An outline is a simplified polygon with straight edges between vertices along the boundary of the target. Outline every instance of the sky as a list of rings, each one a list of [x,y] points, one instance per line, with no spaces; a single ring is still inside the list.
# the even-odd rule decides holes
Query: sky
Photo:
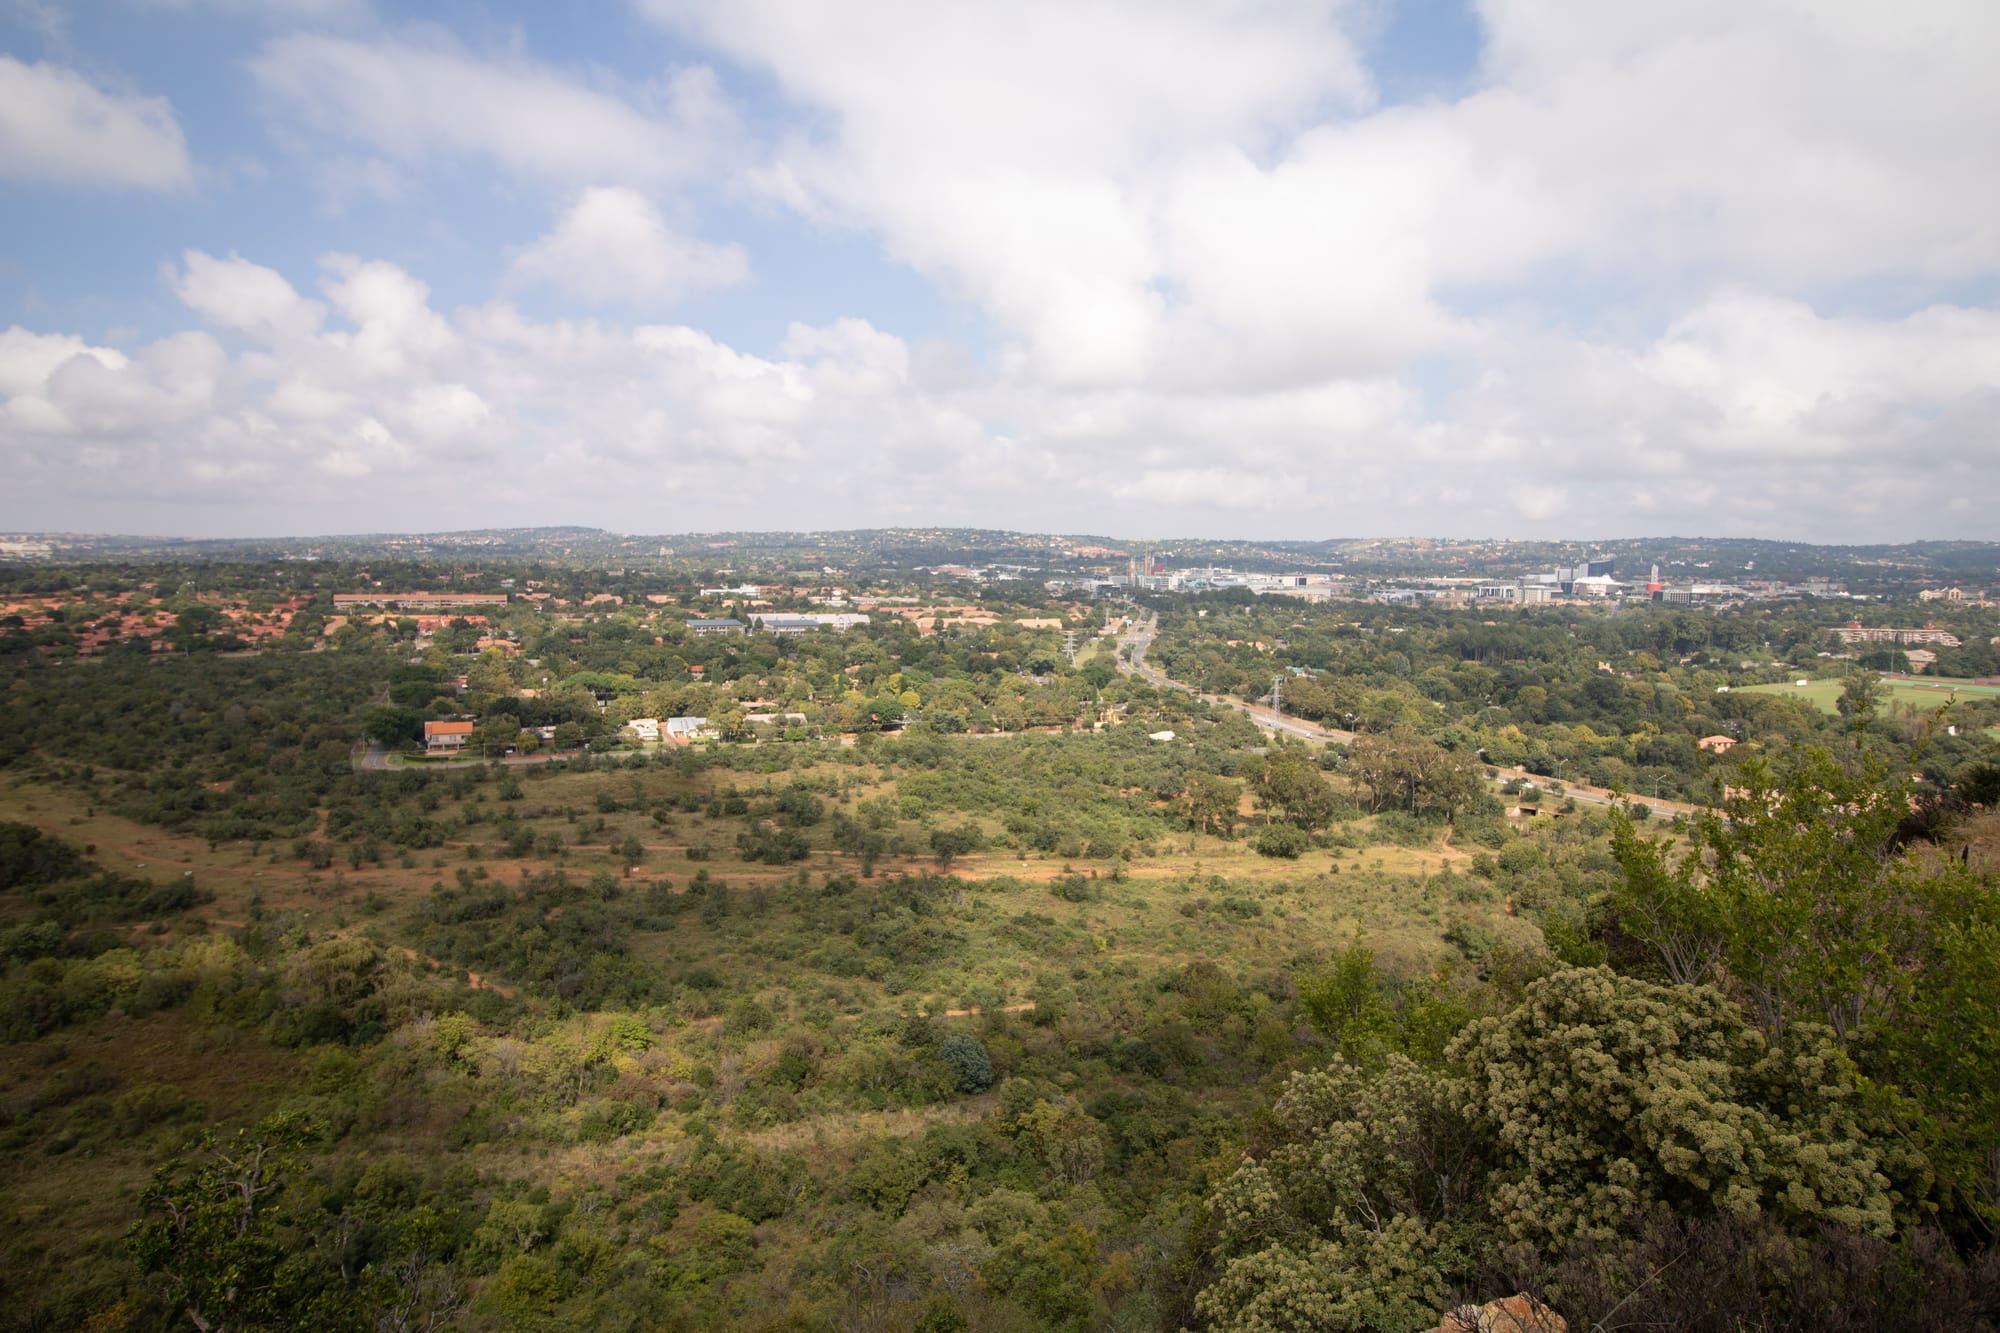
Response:
[[[234,537],[580,523],[629,533],[950,525],[1145,536],[1759,537],[1833,543],[2000,536],[2000,6],[1985,0],[1017,0],[600,0],[572,5],[485,0],[0,0],[0,529]]]

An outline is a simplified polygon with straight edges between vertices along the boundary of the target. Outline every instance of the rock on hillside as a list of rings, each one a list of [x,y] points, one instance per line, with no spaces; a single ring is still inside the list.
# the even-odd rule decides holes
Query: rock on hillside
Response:
[[[1431,1333],[1567,1333],[1567,1321],[1535,1297],[1524,1293],[1490,1302],[1482,1306],[1465,1305],[1447,1313]]]

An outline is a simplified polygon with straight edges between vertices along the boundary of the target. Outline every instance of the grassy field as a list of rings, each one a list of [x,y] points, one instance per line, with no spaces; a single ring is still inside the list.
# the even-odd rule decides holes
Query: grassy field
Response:
[[[871,1007],[957,1008],[1002,991],[1009,1002],[1025,999],[1040,964],[1150,967],[1210,955],[1272,966],[1366,935],[1387,960],[1416,971],[1452,951],[1440,935],[1450,920],[1467,919],[1526,945],[1534,930],[1506,916],[1496,894],[1445,903],[1423,883],[1442,872],[1467,873],[1472,854],[1447,843],[1415,848],[1380,843],[1315,852],[1297,861],[1259,857],[1246,840],[1182,833],[1137,857],[1101,859],[999,848],[958,857],[948,872],[970,887],[951,912],[968,937],[952,959],[908,977],[916,1003],[863,978],[844,982],[822,997],[849,1014]],[[405,942],[399,918],[470,865],[484,882],[507,884],[553,868],[581,877],[607,873],[635,886],[661,878],[682,892],[696,873],[746,894],[859,870],[860,858],[821,846],[804,862],[782,868],[746,861],[733,845],[740,818],[681,813],[663,825],[630,808],[595,816],[600,793],[639,807],[691,787],[707,791],[716,780],[646,770],[535,776],[512,812],[537,833],[573,835],[579,812],[603,825],[588,844],[521,858],[492,855],[493,830],[399,858],[313,870],[275,844],[227,843],[217,847],[110,813],[72,791],[24,782],[0,783],[0,817],[31,823],[89,848],[103,866],[163,885],[188,875],[215,898],[198,913],[217,929],[234,929],[255,912],[301,912],[322,931],[364,931],[392,948]],[[638,932],[634,954],[671,971],[711,966],[764,998],[798,984],[798,971],[769,942],[793,925],[781,910],[752,930]],[[1060,923],[1027,946],[994,923],[1024,913],[1053,915]],[[884,855],[874,865],[875,878],[937,873],[933,857]],[[629,833],[646,853],[629,871],[612,848]],[[1056,896],[1061,882],[1081,877],[1093,886],[1082,904]],[[897,792],[893,780],[855,787],[842,804]],[[1357,841],[1369,842],[1373,819],[1350,825]],[[972,819],[996,835],[996,819]],[[1467,880],[1467,895],[1486,887]]]
[[[1935,681],[1920,682],[1899,680],[1881,682],[1890,702],[1914,704],[1920,707],[1937,707],[1949,701],[1954,692],[1961,698],[2000,698],[2000,687],[1980,685],[1964,680],[1941,678]],[[1825,713],[1837,713],[1836,705],[1843,689],[1843,681],[1838,679],[1813,680],[1803,687],[1788,682],[1738,687],[1738,692],[1779,694],[1805,699]]]
[[[1000,1187],[1002,1200],[1052,1198],[1051,1236],[1083,1215],[1110,1252],[1157,1252],[1266,1083],[1325,1051],[1298,1015],[1293,981],[1359,938],[1400,976],[1448,976],[1466,965],[1465,940],[1532,951],[1541,937],[1501,883],[1472,873],[1472,840],[1396,845],[1371,817],[1342,821],[1338,845],[1289,861],[1257,856],[1244,838],[1153,832],[1102,858],[1006,846],[1003,814],[923,805],[928,771],[828,761],[771,774],[636,767],[519,771],[517,790],[465,773],[426,789],[450,831],[444,844],[312,865],[291,841],[208,844],[114,813],[82,790],[13,776],[0,778],[0,815],[72,841],[107,869],[163,886],[191,877],[210,899],[174,918],[117,925],[139,954],[103,966],[130,969],[161,949],[204,971],[191,999],[153,1012],[80,1014],[41,1038],[0,1044],[0,1165],[11,1170],[12,1207],[0,1211],[0,1255],[22,1273],[71,1274],[100,1301],[129,1273],[120,1243],[151,1168],[205,1125],[226,1131],[279,1107],[305,1109],[339,1127],[320,1161],[330,1181],[378,1159],[455,1171],[452,1199],[475,1221],[495,1199],[609,1200],[632,1214],[612,1236],[649,1256],[699,1252],[698,1228],[717,1206],[686,1193],[706,1162],[739,1155],[764,1170],[788,1152],[812,1181],[780,1217],[760,1218],[739,1272],[702,1288],[700,1327],[738,1324],[764,1300],[791,1301],[800,1264],[835,1265],[858,1227],[887,1253],[904,1253]],[[855,1198],[857,1163],[905,1161],[936,1134],[1011,1147],[995,1088],[972,1096],[933,1090],[936,1042],[956,1033],[983,1041],[997,1077],[1037,1080],[1038,1096],[1109,1118],[1107,1175],[1086,1184],[1047,1174],[1032,1154],[942,1186],[902,1221]],[[388,1035],[371,1044],[268,1036],[319,990],[313,959],[366,957]],[[746,861],[736,839],[793,782],[818,783],[827,813],[806,829],[810,854],[786,866]],[[833,816],[875,812],[904,849],[927,844],[927,826],[978,824],[989,844],[944,866],[921,852],[863,858],[832,845]],[[602,941],[606,965],[651,987],[631,1002],[560,1001],[550,978],[585,975],[593,958],[562,942],[567,926]],[[1536,851],[1520,885],[1593,853],[1578,829],[1550,820],[1508,841]],[[472,1328],[517,1327],[504,1273],[487,1281]],[[563,1075],[615,1020],[637,1024],[635,1047]],[[455,1064],[437,1054],[436,1023],[470,1017],[470,1043]],[[188,1108],[165,1121],[132,1125],[128,1103],[151,1097]],[[913,1312],[849,1313],[851,1327],[908,1326]],[[617,1134],[590,1130],[591,1118],[621,1107],[641,1108]],[[1049,739],[957,743],[1027,756]],[[1134,789],[1132,827],[1146,827],[1158,803]],[[985,1329],[1030,1327],[992,1302]],[[0,931],[29,916],[31,903],[11,900]],[[736,810],[679,802],[734,794]],[[514,856],[503,845],[524,830],[533,850]]]

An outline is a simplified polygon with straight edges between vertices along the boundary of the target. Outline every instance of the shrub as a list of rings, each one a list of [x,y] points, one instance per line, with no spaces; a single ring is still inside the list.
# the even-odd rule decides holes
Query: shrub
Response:
[[[1081,874],[1069,874],[1051,883],[1051,893],[1067,902],[1078,903],[1095,900],[1100,896],[1094,883]]]
[[[974,1094],[985,1090],[993,1084],[995,1075],[986,1048],[979,1039],[967,1034],[953,1034],[937,1046],[939,1056],[956,1077],[958,1090],[965,1094]]]
[[[120,1132],[129,1135],[164,1124],[200,1120],[204,1112],[203,1104],[189,1097],[178,1088],[169,1085],[149,1083],[135,1086],[118,1097],[113,1106],[113,1116]]]
[[[1400,846],[1423,846],[1435,840],[1438,832],[1437,826],[1420,819],[1406,811],[1392,810],[1382,813],[1377,820],[1377,834],[1380,839]]]
[[[1312,845],[1310,836],[1302,829],[1286,823],[1271,823],[1261,828],[1252,840],[1252,848],[1260,855],[1277,858],[1296,859],[1305,853]]]

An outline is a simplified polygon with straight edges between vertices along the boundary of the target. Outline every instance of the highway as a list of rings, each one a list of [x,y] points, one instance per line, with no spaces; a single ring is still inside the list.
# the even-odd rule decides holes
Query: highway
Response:
[[[1170,677],[1144,659],[1157,633],[1157,614],[1150,613],[1143,619],[1136,618],[1120,639],[1116,659],[1119,671],[1143,680],[1157,688],[1193,694],[1211,704],[1237,709],[1266,732],[1280,732],[1304,739],[1350,744],[1356,739],[1356,733],[1321,726],[1274,712],[1267,707],[1230,696],[1203,693]],[[1572,783],[1564,785],[1563,795],[1581,803],[1608,805],[1624,800],[1645,804],[1660,814],[1698,814],[1702,807],[1671,800],[1618,795],[1602,789]],[[1502,780],[1515,779],[1544,788],[1551,780],[1545,775],[1534,774],[1522,768],[1488,765]]]
[[[1242,713],[1263,730],[1288,734],[1299,738],[1347,744],[1355,740],[1355,733],[1320,726],[1304,720],[1285,716],[1266,707],[1229,696],[1199,693],[1190,686],[1173,679],[1146,661],[1145,656],[1157,632],[1157,615],[1149,615],[1143,620],[1136,620],[1119,641],[1117,661],[1120,671],[1137,676],[1157,688],[1194,694],[1213,705],[1231,707]]]

